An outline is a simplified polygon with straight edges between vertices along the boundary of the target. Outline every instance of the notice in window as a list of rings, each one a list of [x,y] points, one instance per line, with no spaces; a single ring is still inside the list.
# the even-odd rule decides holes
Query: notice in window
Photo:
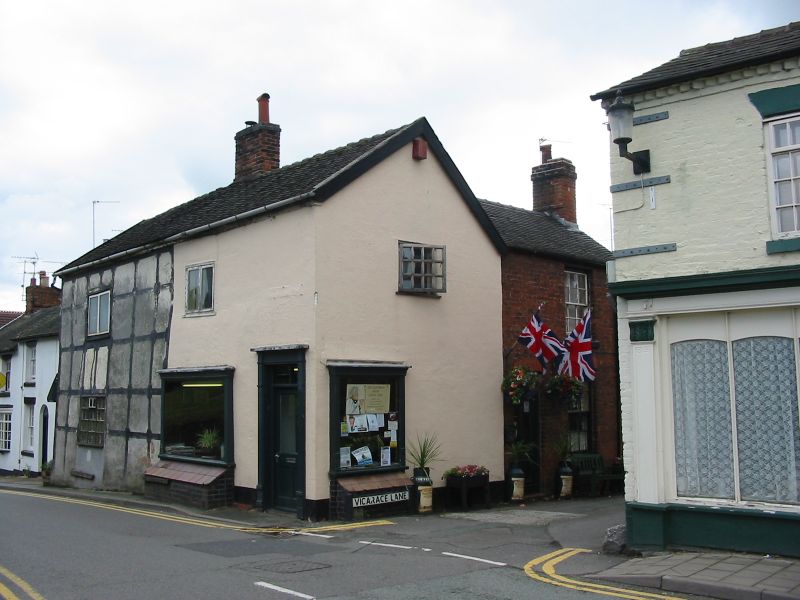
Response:
[[[340,448],[340,468],[348,468],[351,466],[350,451],[350,446],[344,446]]]
[[[373,461],[371,452],[368,446],[364,446],[352,451],[352,454],[355,459],[358,466],[364,466],[371,465]]]
[[[368,384],[363,386],[365,390],[364,412],[369,413],[387,413],[390,409],[390,384]]]
[[[361,414],[367,412],[377,412],[375,411],[365,410],[365,397],[366,395],[365,388],[369,387],[362,384],[348,384],[346,391],[346,414]]]
[[[381,466],[391,466],[391,449],[385,446],[381,448]]]

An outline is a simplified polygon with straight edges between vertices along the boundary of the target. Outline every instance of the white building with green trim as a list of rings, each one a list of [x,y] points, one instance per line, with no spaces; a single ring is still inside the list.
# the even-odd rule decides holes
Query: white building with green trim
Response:
[[[609,289],[617,296],[628,543],[632,548],[707,547],[800,556],[800,418],[799,413],[800,341],[800,22],[748,36],[682,51],[678,57],[650,71],[591,96],[607,109],[617,99],[636,108],[628,152],[649,150],[649,171],[625,159],[612,142],[611,174],[614,217],[615,259],[609,266]]]

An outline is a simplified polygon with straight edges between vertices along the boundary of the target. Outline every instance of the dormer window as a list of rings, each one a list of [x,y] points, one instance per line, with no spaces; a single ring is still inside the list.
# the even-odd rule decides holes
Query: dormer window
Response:
[[[399,280],[398,287],[400,292],[435,294],[444,293],[446,289],[446,279],[445,246],[428,245],[401,241],[399,245]]]

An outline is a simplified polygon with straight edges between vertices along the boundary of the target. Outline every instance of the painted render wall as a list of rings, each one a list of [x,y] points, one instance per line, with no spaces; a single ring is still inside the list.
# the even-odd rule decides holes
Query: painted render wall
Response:
[[[655,208],[651,208],[648,188],[613,193],[615,249],[621,249],[675,242],[678,251],[619,259],[615,261],[616,281],[624,281],[778,266],[797,263],[792,255],[766,255],[766,241],[773,239],[764,131],[760,114],[748,99],[748,93],[800,83],[800,71],[797,58],[770,65],[743,70],[660,89],[633,96],[637,117],[668,110],[670,118],[634,127],[630,151],[650,149],[652,169],[644,178],[670,175],[671,183],[654,186]],[[638,180],[629,161],[618,157],[617,147],[611,143],[611,184]]]
[[[411,365],[405,379],[406,446],[420,434],[436,432],[442,445],[443,459],[432,466],[432,480],[441,486],[441,472],[452,465],[476,463],[489,467],[492,480],[503,480],[502,338],[501,257],[431,152],[423,161],[413,161],[410,143],[315,210],[317,279],[319,299],[316,335],[317,362],[308,364],[320,382],[314,409],[307,413],[308,422],[322,432],[329,430],[329,410],[326,361],[342,359],[400,361]],[[438,299],[398,293],[398,240],[446,246],[447,290]],[[328,485],[329,453],[327,439],[308,460],[313,479],[309,485],[321,495]]]
[[[492,470],[493,479],[502,479],[502,403],[499,385],[502,378],[500,256],[432,156],[418,163],[411,160],[410,143],[323,203],[285,210],[246,226],[179,244],[175,248],[175,307],[171,328],[169,368],[234,365],[235,485],[254,489],[257,484],[257,357],[250,348],[289,344],[308,344],[306,391],[306,499],[313,500],[329,497],[329,382],[326,359],[405,361],[412,365],[406,378],[407,440],[417,432],[438,430],[448,460],[435,468],[480,461]],[[401,240],[447,244],[447,291],[439,300],[397,294],[398,257],[397,240]],[[185,266],[212,261],[215,265],[214,315],[184,317]]]
[[[163,250],[130,261],[64,278],[62,301],[60,373],[56,428],[56,458],[52,480],[57,484],[84,487],[141,491],[144,485],[143,472],[157,458],[161,432],[161,381],[157,371],[163,368],[169,339],[169,324],[172,305],[172,252]],[[106,434],[104,448],[97,448],[76,445],[81,395],[101,395],[106,397]],[[88,294],[111,289],[111,315],[109,335],[87,339],[86,332]],[[94,478],[75,477],[78,472]]]
[[[315,326],[314,243],[312,210],[306,206],[284,210],[253,223],[218,234],[187,241],[175,246],[175,305],[172,321],[168,368],[229,365],[235,367],[233,387],[235,446],[235,485],[253,489],[257,487],[258,447],[258,374],[257,355],[251,348],[289,344],[308,344],[307,361],[310,366],[316,359],[313,344],[313,331]],[[186,316],[185,308],[186,266],[214,262],[214,312]],[[314,381],[309,377],[306,382],[307,400],[313,397]]]

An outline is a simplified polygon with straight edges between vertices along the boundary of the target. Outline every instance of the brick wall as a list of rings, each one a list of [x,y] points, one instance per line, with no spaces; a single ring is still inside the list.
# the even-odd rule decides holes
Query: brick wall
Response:
[[[593,306],[593,319],[594,361],[598,377],[593,385],[594,403],[592,410],[591,436],[593,441],[592,451],[602,454],[607,465],[620,455],[618,405],[618,376],[616,346],[616,319],[613,301],[608,297],[605,270],[601,267],[567,264],[559,260],[515,252],[511,252],[502,259],[503,319],[503,347],[506,354],[504,370],[519,363],[541,371],[539,361],[523,346],[516,341],[519,333],[539,304],[544,303],[539,315],[562,340],[565,336],[564,271],[568,269],[587,273],[589,277],[590,301]],[[539,413],[541,437],[540,480],[542,493],[551,493],[558,463],[555,445],[568,429],[567,409],[562,403],[543,398],[537,401]],[[515,417],[510,408],[506,412],[506,425]]]
[[[235,159],[235,180],[245,177],[263,174],[280,167],[280,134],[281,130],[278,125],[269,123],[260,123],[251,126],[237,133],[235,137],[236,144]]]
[[[210,484],[205,486],[179,481],[145,477],[145,497],[149,499],[199,507],[205,509],[227,506],[234,502],[234,468],[229,468],[225,473]]]

